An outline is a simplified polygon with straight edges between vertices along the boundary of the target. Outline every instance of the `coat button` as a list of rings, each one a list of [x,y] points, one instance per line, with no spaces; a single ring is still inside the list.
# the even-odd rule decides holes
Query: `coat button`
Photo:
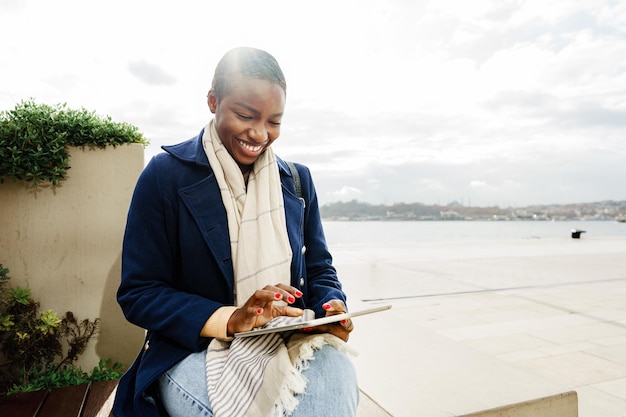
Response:
[[[305,281],[303,277],[301,277],[300,280],[300,286],[301,288],[304,287]]]
[[[306,246],[302,246],[301,252],[303,256],[306,252]]]
[[[149,345],[149,341],[146,341],[146,342],[144,346],[144,351],[147,351],[148,350],[150,346]]]

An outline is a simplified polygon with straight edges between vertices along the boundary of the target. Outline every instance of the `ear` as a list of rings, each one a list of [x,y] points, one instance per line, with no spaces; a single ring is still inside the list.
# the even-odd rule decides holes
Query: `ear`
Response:
[[[214,113],[216,112],[217,104],[218,99],[217,98],[214,93],[213,90],[210,90],[207,97],[207,102],[211,112]]]

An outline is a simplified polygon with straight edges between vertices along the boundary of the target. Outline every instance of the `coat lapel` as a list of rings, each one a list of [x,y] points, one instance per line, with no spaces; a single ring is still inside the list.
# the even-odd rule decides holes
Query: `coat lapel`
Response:
[[[233,275],[227,217],[221,198],[218,185],[215,176],[211,174],[201,181],[197,183],[179,190],[179,195],[183,203],[187,208],[194,219],[210,251],[218,262],[221,271],[231,287],[234,279]]]

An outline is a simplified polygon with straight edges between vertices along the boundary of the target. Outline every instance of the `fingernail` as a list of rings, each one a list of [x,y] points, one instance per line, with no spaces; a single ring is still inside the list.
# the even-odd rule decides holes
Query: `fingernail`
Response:
[[[302,297],[303,293],[301,291],[297,290],[296,289],[295,294],[298,297]]]
[[[331,308],[331,305],[328,303],[326,303],[322,305],[322,308],[325,310],[327,310]]]
[[[305,332],[309,332],[313,330],[313,327],[306,327],[308,328],[304,328],[303,331]]]
[[[278,300],[279,299],[281,299],[282,295],[280,293],[276,293],[274,297]]]
[[[291,295],[289,295],[287,299],[289,303],[294,303],[295,301],[295,297]]]
[[[344,327],[347,323],[347,319],[342,320],[340,321],[341,325],[344,325]]]
[[[263,308],[258,308],[257,310],[257,314],[259,315],[263,313]]]

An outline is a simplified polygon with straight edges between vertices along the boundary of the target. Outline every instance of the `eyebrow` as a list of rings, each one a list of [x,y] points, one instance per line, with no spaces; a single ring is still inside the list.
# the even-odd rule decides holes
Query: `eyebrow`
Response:
[[[237,105],[246,109],[252,113],[256,115],[260,115],[262,113],[261,112],[253,107],[246,104],[247,103],[240,102],[236,102],[235,105]],[[270,117],[280,117],[284,114],[282,112],[280,113],[278,113],[270,115]]]

